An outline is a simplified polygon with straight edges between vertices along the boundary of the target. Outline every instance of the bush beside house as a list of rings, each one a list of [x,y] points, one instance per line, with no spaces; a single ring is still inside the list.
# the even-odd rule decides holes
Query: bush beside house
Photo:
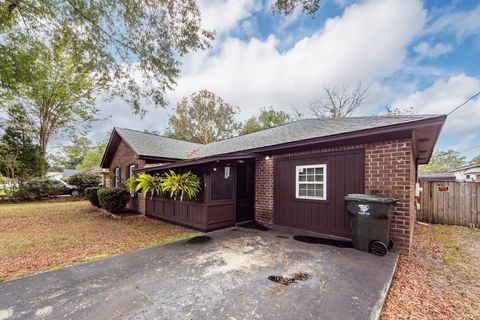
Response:
[[[87,200],[94,206],[100,208],[100,206],[98,198],[98,190],[102,189],[104,187],[89,187],[84,190],[84,195]]]
[[[97,192],[98,202],[100,207],[108,211],[113,213],[117,213],[123,211],[126,205],[130,199],[130,193],[126,189],[116,188],[100,188]]]
[[[91,174],[82,173],[78,173],[68,178],[67,183],[70,183],[69,184],[77,187],[80,194],[84,194],[86,188],[93,187],[98,187],[101,183],[101,177],[97,175]]]

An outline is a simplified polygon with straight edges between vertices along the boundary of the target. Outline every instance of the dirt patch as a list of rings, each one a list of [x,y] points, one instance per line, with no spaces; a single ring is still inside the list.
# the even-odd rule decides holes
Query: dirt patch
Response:
[[[298,281],[305,281],[311,278],[310,274],[304,273],[297,273],[290,277],[286,277],[275,275],[269,276],[268,279],[273,282],[279,283],[285,285],[289,285],[297,282]]]
[[[164,243],[187,238],[199,234],[186,229],[143,217],[131,217],[127,219],[121,219],[115,218],[93,207],[86,201],[67,202],[6,204],[0,205],[0,272],[0,281],[38,272],[59,268],[80,262],[93,260],[127,252],[135,249],[148,247]]]
[[[480,283],[480,265],[469,248],[478,246],[480,239],[480,230],[461,227],[434,225],[425,226],[416,224],[414,238],[410,255],[401,255],[397,271],[385,306],[382,315],[382,319],[480,319],[480,293],[478,283]]]

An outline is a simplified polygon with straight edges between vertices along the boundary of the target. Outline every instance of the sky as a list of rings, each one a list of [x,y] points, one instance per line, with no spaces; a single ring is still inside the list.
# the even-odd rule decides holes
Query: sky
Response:
[[[96,102],[104,120],[94,122],[89,138],[95,141],[107,140],[107,133],[113,126],[163,131],[168,123],[168,116],[181,98],[202,89],[212,91],[228,102],[240,108],[239,120],[244,120],[266,107],[291,112],[295,109],[303,111],[308,104],[323,98],[323,87],[354,86],[360,83],[370,87],[367,102],[355,111],[356,116],[381,114],[388,105],[420,114],[445,114],[480,90],[480,2],[476,0],[465,1],[373,0],[360,1],[346,0],[324,0],[314,18],[298,11],[289,16],[273,14],[271,8],[272,0],[199,0],[202,22],[205,28],[216,31],[216,36],[211,49],[187,54],[181,58],[181,75],[174,89],[166,94],[170,105],[164,109],[145,106],[149,111],[143,119],[133,115],[129,107],[119,99],[107,103],[100,98]],[[480,96],[448,117],[437,145],[437,149],[453,149],[470,158],[480,153]]]

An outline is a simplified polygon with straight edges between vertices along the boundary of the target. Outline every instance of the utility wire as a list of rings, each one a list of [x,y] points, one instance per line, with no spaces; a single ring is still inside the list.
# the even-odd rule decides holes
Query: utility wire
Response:
[[[480,91],[478,92],[477,93],[466,100],[461,104],[453,109],[453,110],[448,113],[447,115],[451,115],[454,112],[459,109],[471,100],[480,95]]]

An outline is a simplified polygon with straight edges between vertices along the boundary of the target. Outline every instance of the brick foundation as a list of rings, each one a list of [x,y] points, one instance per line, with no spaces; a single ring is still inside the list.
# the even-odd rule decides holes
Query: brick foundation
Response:
[[[374,143],[328,148],[314,149],[307,151],[274,155],[269,161],[262,157],[256,158],[255,207],[255,219],[260,222],[267,223],[273,223],[274,207],[274,160],[280,158],[304,155],[311,155],[329,152],[349,150],[361,148],[365,149],[365,193],[387,196],[392,196],[400,199],[397,204],[393,206],[391,230],[391,237],[396,247],[409,250],[412,238],[415,218],[414,196],[415,188],[415,177],[416,165],[413,156],[412,143],[411,139],[402,139]]]

